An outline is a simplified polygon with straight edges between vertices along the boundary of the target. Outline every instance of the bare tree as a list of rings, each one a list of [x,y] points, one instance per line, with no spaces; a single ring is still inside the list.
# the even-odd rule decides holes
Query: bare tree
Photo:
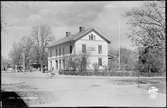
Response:
[[[13,68],[15,68],[15,66],[21,66],[22,64],[23,58],[22,53],[23,51],[21,43],[14,43],[12,49],[9,54],[10,59],[11,57]]]
[[[118,58],[119,54],[117,50],[109,49],[109,53],[108,51],[109,55],[108,67],[109,71],[114,71],[118,70],[119,63]]]
[[[42,25],[38,25],[33,27],[32,36],[34,42],[38,49],[38,53],[40,58],[41,70],[41,72],[45,72],[43,70],[43,64],[44,66],[43,62],[45,61],[43,61],[45,54],[45,48],[48,44],[48,43],[54,39],[53,35],[52,34],[50,26],[45,24],[40,24]]]
[[[18,43],[14,43],[13,46],[12,50],[10,51],[9,55],[12,60],[13,67],[14,66],[16,65],[21,66],[21,65],[25,66],[25,70],[28,69],[29,69],[31,56],[30,53],[30,49],[32,48],[33,44],[33,43],[30,37],[25,36],[23,37],[22,37]]]
[[[38,25],[40,26],[36,26],[33,28],[32,37],[26,36],[22,37],[20,41],[18,43],[14,43],[13,46],[13,47],[9,55],[11,57],[13,66],[17,65],[19,66],[23,65],[24,68],[25,66],[25,70],[30,69],[30,64],[34,62],[40,62],[41,66],[41,70],[43,73],[43,66],[44,62],[46,65],[47,61],[47,51],[46,53],[45,48],[49,41],[51,41],[53,38],[51,34],[51,31],[49,26],[47,25]]]
[[[1,57],[1,70],[4,70],[5,71],[8,67],[10,63],[10,61],[6,58],[2,56]]]
[[[133,28],[132,27],[132,31],[129,35],[129,37],[138,47],[142,47],[143,49],[139,59],[142,59],[140,63],[142,63],[144,67],[145,66],[143,71],[151,72],[152,71],[160,70],[160,66],[162,69],[162,66],[165,65],[165,39],[166,41],[165,34],[166,27],[165,20],[165,1],[147,1],[142,7],[133,9],[133,10],[127,12],[126,15],[126,16],[130,18],[129,23]],[[162,64],[163,61],[163,65]]]
[[[66,65],[67,65],[66,69],[68,70],[72,70],[76,71],[77,66],[75,60],[74,61],[74,57],[75,56],[71,55],[67,58],[69,59],[65,59],[68,60]]]
[[[163,1],[155,1],[151,2],[146,2],[145,5],[139,8],[131,10],[126,13],[127,16],[130,17],[129,24],[131,24],[133,27],[131,35],[130,33],[130,38],[136,42],[136,45],[145,46],[162,46],[165,41],[165,31],[166,27],[165,22],[165,5]]]
[[[87,69],[87,67],[89,63],[88,60],[89,54],[87,53],[81,53],[80,55],[79,53],[76,59],[77,65],[78,63],[78,68],[80,72],[88,70]]]
[[[87,53],[78,53],[80,54],[71,55],[69,58],[68,63],[68,67],[70,67],[74,70],[77,70],[81,72],[84,71],[86,71],[87,67],[89,63],[88,58],[89,58],[89,54]]]
[[[23,55],[24,61],[23,59],[24,63],[23,63],[25,66],[25,70],[29,70],[30,68],[30,63],[32,59],[31,55],[32,56],[31,50],[34,46],[34,44],[31,38],[32,37],[27,36],[23,36],[25,37],[22,37],[20,41],[22,45],[23,49]]]

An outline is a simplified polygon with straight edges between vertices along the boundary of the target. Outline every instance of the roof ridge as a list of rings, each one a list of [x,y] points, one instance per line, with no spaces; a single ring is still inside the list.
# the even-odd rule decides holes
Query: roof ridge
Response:
[[[84,31],[78,32],[74,34],[70,34],[68,37],[66,36],[60,39],[55,41],[48,45],[48,47],[57,46],[55,45],[61,44],[65,42],[66,42],[78,39],[79,38],[93,30],[99,34],[101,34],[97,32],[94,28],[90,27],[88,29],[87,27]],[[103,36],[101,37],[105,38],[105,41],[106,39],[109,43],[108,36],[107,38]]]

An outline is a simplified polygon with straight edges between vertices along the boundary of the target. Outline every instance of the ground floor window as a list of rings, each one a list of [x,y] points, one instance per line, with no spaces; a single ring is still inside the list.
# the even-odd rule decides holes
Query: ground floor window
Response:
[[[61,60],[59,60],[59,69],[61,69]]]
[[[63,67],[65,70],[65,60],[63,60]]]
[[[102,58],[98,58],[98,65],[101,66],[102,66]]]
[[[58,69],[58,61],[56,59],[56,69]]]
[[[50,61],[50,70],[52,70],[52,61]]]

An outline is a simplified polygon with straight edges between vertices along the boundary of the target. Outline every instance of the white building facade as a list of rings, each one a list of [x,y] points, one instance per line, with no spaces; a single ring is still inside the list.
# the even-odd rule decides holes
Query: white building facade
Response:
[[[51,71],[58,70],[65,70],[68,68],[68,64],[70,57],[75,57],[76,55],[85,54],[85,52],[88,56],[87,59],[87,63],[88,63],[86,67],[88,69],[92,69],[94,68],[94,64],[96,64],[100,67],[98,68],[103,68],[103,67],[108,65],[108,44],[111,42],[107,38],[103,36],[94,29],[85,29],[85,27],[79,27],[79,31],[78,33],[73,35],[69,32],[66,32],[66,37],[49,45],[48,48],[48,55],[49,53],[48,62],[48,70],[53,70]]]

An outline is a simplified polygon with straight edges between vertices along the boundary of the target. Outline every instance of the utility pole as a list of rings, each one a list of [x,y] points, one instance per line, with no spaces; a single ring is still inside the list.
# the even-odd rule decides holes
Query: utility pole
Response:
[[[40,48],[40,58],[41,70],[42,74],[43,72],[43,49],[44,51],[43,46],[44,41],[43,43],[44,40],[42,35],[41,34],[41,26],[39,24],[38,36],[40,40],[41,43]]]
[[[138,88],[140,87],[140,78],[139,80],[140,76],[140,72],[141,71],[137,70],[137,76]],[[138,63],[140,59],[139,58],[143,49],[140,48],[142,47],[138,48]]]
[[[119,43],[119,71],[121,68],[121,64],[120,61],[121,63],[120,59],[121,55],[120,57],[120,19],[118,22],[118,31]]]

